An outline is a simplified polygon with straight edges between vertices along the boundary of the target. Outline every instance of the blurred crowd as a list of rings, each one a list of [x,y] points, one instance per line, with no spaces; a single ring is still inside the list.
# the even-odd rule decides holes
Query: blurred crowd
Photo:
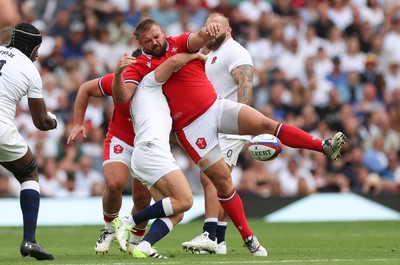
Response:
[[[74,146],[66,145],[66,139],[73,124],[73,107],[78,88],[83,82],[112,72],[120,57],[125,53],[129,54],[139,46],[131,34],[141,18],[152,17],[162,26],[167,36],[198,30],[212,11],[222,13],[229,18],[234,38],[247,48],[253,59],[255,68],[253,106],[266,115],[282,122],[295,125],[317,137],[324,139],[331,137],[336,131],[343,131],[348,139],[340,158],[334,162],[316,152],[285,148],[277,159],[267,162],[255,161],[244,149],[233,174],[234,182],[240,194],[255,194],[262,197],[277,196],[299,196],[317,192],[356,192],[362,194],[400,194],[400,1],[394,0],[180,0],[19,0],[19,4],[22,20],[36,26],[44,36],[36,64],[42,76],[45,99],[49,110],[56,114],[59,121],[57,131],[40,132],[33,126],[26,100],[19,104],[15,121],[37,158],[40,176],[41,195],[45,197],[88,196],[101,195],[104,185],[102,174],[102,147],[109,118],[114,110],[112,98],[92,99],[86,113],[87,138],[80,137]],[[174,155],[187,177],[195,194],[202,193],[198,169],[180,148],[173,146]],[[19,186],[3,169],[0,173],[0,197],[19,196]],[[127,182],[125,193],[130,194],[130,186]]]

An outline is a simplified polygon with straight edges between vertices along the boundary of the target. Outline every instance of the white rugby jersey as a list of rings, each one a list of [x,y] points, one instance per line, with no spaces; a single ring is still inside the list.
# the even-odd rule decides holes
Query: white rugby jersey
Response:
[[[130,109],[133,120],[135,136],[134,142],[134,146],[147,141],[151,141],[154,139],[158,139],[165,143],[169,143],[169,138],[172,127],[172,119],[170,115],[170,111],[167,100],[162,91],[162,83],[158,83],[155,79],[154,70],[146,75],[139,84],[131,101]]]
[[[218,50],[210,52],[207,56],[208,58],[205,65],[206,71],[206,75],[213,85],[217,92],[221,97],[236,101],[238,100],[237,95],[238,87],[233,78],[231,74],[232,70],[237,67],[241,65],[249,65],[253,66],[253,62],[250,54],[245,48],[232,38],[231,38],[221,45]]]
[[[0,45],[0,120],[12,124],[15,116],[16,106],[19,101],[26,95],[30,98],[43,98],[42,89],[42,81],[39,72],[31,60],[19,50],[15,48],[8,48]]]

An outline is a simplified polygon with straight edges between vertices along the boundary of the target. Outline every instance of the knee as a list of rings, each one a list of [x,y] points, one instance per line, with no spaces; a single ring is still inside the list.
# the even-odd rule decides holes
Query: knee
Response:
[[[124,190],[124,185],[116,181],[108,181],[106,184],[106,188],[109,192],[111,194],[122,194],[123,188]]]
[[[176,199],[171,198],[172,206],[173,204],[173,209],[175,214],[182,213],[188,210],[192,207],[193,203],[193,197],[191,196],[181,196],[180,198],[175,200]]]
[[[146,189],[145,191],[141,191],[135,192],[134,190],[133,196],[134,206],[139,210],[143,209],[149,206],[151,201],[151,197],[150,192]]]
[[[15,177],[19,182],[21,184],[27,181],[34,181],[38,182],[38,170],[36,162],[36,159],[33,157],[30,163],[22,170],[14,172],[13,173]]]
[[[187,197],[184,202],[182,206],[183,210],[184,211],[182,212],[187,211],[193,206],[193,197],[191,196],[189,197]]]

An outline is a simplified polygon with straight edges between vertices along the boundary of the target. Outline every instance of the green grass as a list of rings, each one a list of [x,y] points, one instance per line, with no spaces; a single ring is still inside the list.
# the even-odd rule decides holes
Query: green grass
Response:
[[[115,242],[107,255],[95,254],[93,249],[95,241],[100,233],[101,226],[63,227],[39,227],[37,233],[37,239],[45,248],[55,256],[55,261],[43,261],[39,264],[137,264],[138,265],[147,264],[286,264],[336,264],[366,265],[373,264],[396,265],[400,264],[400,222],[393,221],[381,222],[347,222],[295,223],[266,223],[259,219],[251,219],[250,223],[260,242],[265,246],[269,253],[269,257],[252,257],[244,247],[239,234],[231,224],[228,229],[227,241],[228,245],[228,255],[198,255],[182,251],[180,246],[181,242],[191,239],[201,232],[202,222],[196,221],[176,227],[172,233],[155,245],[162,255],[167,255],[169,259],[159,260],[151,259],[135,260],[127,254],[119,251]],[[38,264],[33,258],[22,258],[19,252],[19,245],[21,241],[22,227],[0,227],[0,265],[17,264]]]

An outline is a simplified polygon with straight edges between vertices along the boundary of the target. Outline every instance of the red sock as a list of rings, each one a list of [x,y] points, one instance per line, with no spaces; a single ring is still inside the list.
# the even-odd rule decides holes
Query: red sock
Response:
[[[249,226],[245,215],[242,201],[240,197],[236,192],[235,189],[232,193],[227,196],[223,196],[219,195],[218,196],[219,201],[227,215],[229,216],[235,226],[238,230],[241,235],[243,240],[247,239],[248,237],[253,235],[253,234]]]
[[[146,231],[146,229],[145,229],[134,227],[131,231],[131,233],[137,236],[144,236]]]
[[[290,147],[294,148],[298,148],[312,150],[317,151],[323,153],[322,140],[317,138],[298,128],[294,126],[287,124],[283,124],[281,123],[278,128],[276,135],[283,144]]]
[[[103,220],[108,223],[114,222],[113,221],[114,219],[118,217],[118,213],[115,217],[114,215],[112,216],[107,216],[105,213],[103,216]]]

